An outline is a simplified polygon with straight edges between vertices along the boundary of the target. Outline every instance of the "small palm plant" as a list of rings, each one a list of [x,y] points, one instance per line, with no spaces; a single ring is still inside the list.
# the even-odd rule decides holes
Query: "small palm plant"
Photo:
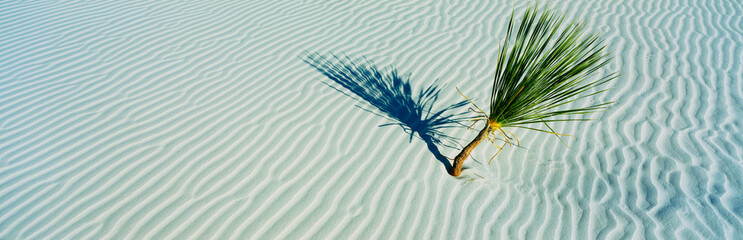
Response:
[[[611,58],[604,50],[606,46],[597,34],[584,35],[583,25],[574,21],[562,27],[564,16],[547,9],[540,12],[537,7],[527,9],[518,27],[514,28],[513,12],[509,21],[506,38],[498,56],[488,112],[481,109],[465,96],[475,108],[480,116],[474,119],[475,123],[482,120],[486,122],[485,126],[472,141],[455,157],[453,165],[449,172],[453,176],[460,175],[463,163],[474,148],[487,138],[499,149],[496,155],[506,144],[519,143],[514,134],[505,128],[521,128],[554,134],[558,137],[564,134],[558,134],[549,126],[549,122],[580,121],[591,120],[584,118],[568,118],[572,116],[605,110],[611,102],[595,104],[585,107],[564,109],[566,104],[600,93],[606,90],[587,91],[603,85],[619,76],[616,72],[591,80],[597,70],[608,64]],[[549,130],[534,128],[531,124],[544,124]],[[503,146],[498,146],[495,141],[496,137],[502,137],[504,142]]]

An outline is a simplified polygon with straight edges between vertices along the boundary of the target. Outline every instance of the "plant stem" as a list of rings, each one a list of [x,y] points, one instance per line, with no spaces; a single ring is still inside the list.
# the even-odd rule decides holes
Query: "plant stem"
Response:
[[[456,156],[454,160],[453,167],[450,169],[449,174],[455,177],[459,176],[461,174],[463,163],[469,156],[471,152],[477,146],[486,138],[489,133],[490,124],[486,124],[486,125],[470,143]]]

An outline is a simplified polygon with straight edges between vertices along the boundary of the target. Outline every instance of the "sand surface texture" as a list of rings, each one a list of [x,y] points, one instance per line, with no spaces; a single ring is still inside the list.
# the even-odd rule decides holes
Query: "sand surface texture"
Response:
[[[609,93],[592,96],[587,102],[618,101],[609,112],[591,114],[596,122],[553,124],[555,131],[576,136],[566,139],[569,149],[552,135],[513,129],[522,146],[505,148],[490,165],[486,164],[497,148],[484,144],[475,150],[461,179],[447,176],[441,156],[453,158],[461,148],[447,146],[450,138],[463,145],[477,133],[460,128],[436,128],[438,123],[403,118],[417,115],[387,106],[431,106],[433,112],[463,100],[454,87],[458,87],[481,106],[486,106],[497,53],[512,9],[519,14],[534,2],[484,1],[4,1],[0,2],[0,239],[629,239],[741,239],[743,229],[743,3],[738,0],[702,0],[552,1],[554,9],[584,20],[589,31],[602,31],[616,59],[602,72],[622,71]],[[373,90],[368,83],[387,78],[409,84],[413,96],[433,85],[441,91],[429,103],[397,101],[401,97]],[[330,61],[321,65],[307,58],[315,51]],[[342,80],[361,82],[359,90],[339,85]],[[404,84],[389,89],[408,97]]]

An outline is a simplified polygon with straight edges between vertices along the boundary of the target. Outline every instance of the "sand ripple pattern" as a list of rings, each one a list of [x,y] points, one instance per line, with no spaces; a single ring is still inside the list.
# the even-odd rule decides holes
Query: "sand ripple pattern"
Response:
[[[437,99],[441,107],[461,100],[454,86],[483,103],[499,41],[512,8],[511,1],[137,1],[0,1],[0,239],[677,239],[736,239],[743,235],[743,25],[743,5],[738,1],[691,0],[561,1],[556,7],[574,17],[585,18],[589,30],[604,31],[617,59],[609,68],[624,73],[610,94],[597,96],[597,101],[617,100],[612,111],[594,115],[598,120],[584,125],[568,124],[554,126],[558,131],[576,134],[567,150],[558,140],[536,133],[518,132],[524,147],[505,150],[490,166],[468,161],[470,179],[451,179],[424,143],[394,126],[378,127],[388,121],[358,107],[363,104],[326,86],[327,78],[300,59],[305,51],[345,53],[411,73],[411,84],[422,88],[436,81],[449,84]],[[480,147],[472,156],[485,163],[494,148]],[[468,139],[475,133],[451,129],[449,134]],[[442,154],[453,157],[458,150],[441,147]],[[532,3],[520,2],[513,6],[517,13]]]

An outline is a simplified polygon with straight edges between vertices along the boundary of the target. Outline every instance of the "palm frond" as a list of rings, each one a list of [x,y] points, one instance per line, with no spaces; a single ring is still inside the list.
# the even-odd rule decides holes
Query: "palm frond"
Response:
[[[582,121],[589,120],[584,118],[550,119],[556,117],[592,113],[606,109],[611,102],[595,104],[584,107],[562,109],[566,104],[606,91],[600,90],[586,95],[586,93],[617,78],[618,74],[612,73],[591,81],[597,71],[609,63],[611,59],[605,50],[606,46],[597,34],[585,34],[583,24],[576,22],[570,22],[564,26],[564,17],[546,8],[540,11],[536,6],[527,10],[517,27],[512,14],[507,29],[507,34],[498,56],[488,115],[488,120],[503,127],[508,127],[534,123],[568,121]]]
[[[572,121],[590,121],[590,118],[569,118],[573,116],[606,110],[612,102],[600,103],[582,107],[572,107],[565,109],[567,104],[607,91],[596,88],[616,78],[618,74],[612,73],[593,80],[598,70],[607,65],[610,60],[609,54],[604,51],[606,47],[598,34],[584,34],[583,24],[573,21],[563,27],[564,17],[546,8],[540,12],[537,7],[528,8],[517,27],[512,12],[507,29],[507,34],[499,50],[491,95],[489,112],[485,112],[460,92],[477,110],[469,108],[480,115],[474,121],[487,120],[487,124],[469,144],[455,157],[453,166],[448,172],[454,177],[461,175],[463,163],[474,148],[486,139],[495,145],[498,150],[491,160],[508,144],[513,144],[504,127],[513,127],[553,134],[567,146],[560,136],[571,136],[555,132],[548,123]],[[535,128],[527,125],[543,123],[549,130]],[[503,146],[495,144],[499,133],[503,138]],[[511,133],[517,144],[520,144],[515,134]]]

